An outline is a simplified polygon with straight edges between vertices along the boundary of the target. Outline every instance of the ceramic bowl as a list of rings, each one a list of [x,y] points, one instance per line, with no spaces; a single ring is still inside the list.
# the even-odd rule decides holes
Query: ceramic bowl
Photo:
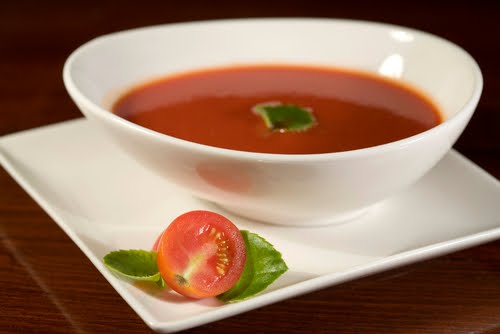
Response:
[[[171,24],[137,29],[105,35],[88,42],[72,53],[66,62],[63,75],[67,91],[84,115],[93,122],[132,157],[148,168],[198,197],[210,201],[238,215],[274,224],[310,226],[337,223],[355,218],[376,204],[398,193],[418,180],[442,158],[460,135],[473,113],[482,91],[482,76],[478,66],[471,56],[459,47],[437,36],[407,28],[377,23],[335,19],[242,19]],[[219,66],[263,63],[315,65],[339,67],[365,71],[404,81],[431,98],[441,110],[445,121],[432,129],[405,139],[374,147],[337,153],[293,155],[254,153],[217,148],[186,141],[158,133],[127,121],[110,112],[111,103],[122,93],[134,85],[159,77],[190,70]]]

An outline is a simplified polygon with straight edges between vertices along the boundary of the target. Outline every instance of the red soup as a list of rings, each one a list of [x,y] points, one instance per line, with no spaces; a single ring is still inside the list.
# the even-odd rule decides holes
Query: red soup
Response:
[[[114,113],[132,122],[155,131],[192,142],[228,149],[265,153],[296,154],[326,153],[353,150],[384,144],[412,136],[436,126],[442,121],[439,111],[429,99],[406,85],[370,74],[330,68],[279,65],[257,65],[237,67],[217,68],[191,72],[167,77],[137,87],[120,98],[113,107]],[[267,128],[262,118],[252,111],[257,104],[277,102],[299,106],[311,110],[317,123],[307,131],[291,132],[273,131]]]

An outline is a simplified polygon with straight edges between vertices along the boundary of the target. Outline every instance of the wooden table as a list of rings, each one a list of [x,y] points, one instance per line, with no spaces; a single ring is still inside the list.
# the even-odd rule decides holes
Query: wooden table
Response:
[[[93,37],[118,30],[168,22],[237,17],[282,16],[306,16],[339,17],[382,21],[409,26],[438,34],[459,44],[475,57],[483,70],[485,81],[484,93],[475,116],[455,147],[491,174],[500,179],[500,63],[499,59],[500,5],[499,1],[441,1],[437,4],[423,1],[324,1],[269,1],[265,4],[252,1],[211,1],[204,4],[185,1],[152,2],[125,1],[115,2],[95,1],[69,2],[3,1],[0,6],[0,135],[80,117],[79,112],[66,93],[61,78],[63,62],[72,50]],[[500,333],[500,240],[481,246],[354,281],[289,300],[187,331],[193,333],[392,333]],[[4,171],[0,171],[0,333],[148,333],[148,328],[102,277],[83,254],[35,202]]]

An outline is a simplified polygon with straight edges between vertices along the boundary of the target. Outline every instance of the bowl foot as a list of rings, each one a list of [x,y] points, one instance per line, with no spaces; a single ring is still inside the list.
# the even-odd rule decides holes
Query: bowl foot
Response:
[[[312,216],[310,217],[299,217],[299,218],[281,215],[279,213],[265,214],[257,211],[239,208],[235,206],[216,204],[216,205],[232,214],[248,219],[260,222],[266,224],[295,227],[313,227],[337,225],[349,222],[358,218],[369,212],[371,207],[367,207],[357,210],[346,212],[346,213],[323,217]]]

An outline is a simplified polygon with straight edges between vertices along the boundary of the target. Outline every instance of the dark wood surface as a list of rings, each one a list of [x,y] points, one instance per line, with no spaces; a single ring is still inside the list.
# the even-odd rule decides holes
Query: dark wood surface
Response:
[[[335,1],[272,1],[262,2],[233,0],[204,2],[176,1],[106,1],[1,1],[0,6],[0,135],[76,118],[81,115],[66,93],[61,78],[63,62],[70,52],[85,41],[102,34],[140,26],[172,22],[237,17],[289,16],[338,17],[382,21],[413,27],[440,35],[462,46],[476,58],[482,68],[485,80],[484,92],[476,114],[455,147],[495,177],[500,179],[500,33],[500,2],[496,1]],[[449,333],[500,333],[500,240],[484,245],[329,288],[190,330],[185,333]],[[47,215],[11,178],[4,170],[0,169],[0,333],[150,333],[149,329],[103,278],[83,254]]]

